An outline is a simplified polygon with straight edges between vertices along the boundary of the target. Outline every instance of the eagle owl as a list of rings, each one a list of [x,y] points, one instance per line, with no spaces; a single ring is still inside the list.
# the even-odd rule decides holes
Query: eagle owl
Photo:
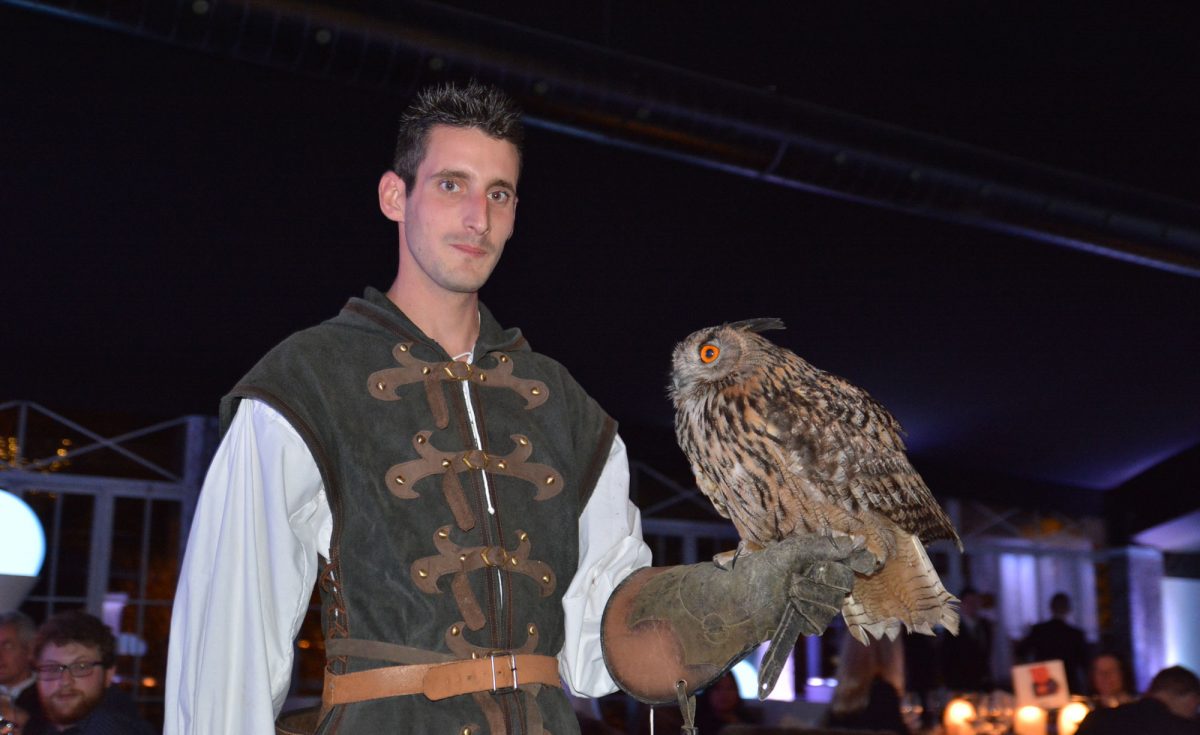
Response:
[[[742,540],[738,553],[749,552],[793,534],[849,535],[871,552],[878,561],[872,574],[856,574],[853,590],[845,599],[842,611],[850,633],[866,645],[870,636],[895,638],[902,627],[930,635],[937,623],[957,634],[956,599],[945,590],[921,543],[946,538],[963,548],[955,529],[905,455],[899,422],[863,390],[761,337],[759,331],[784,328],[779,319],[756,319],[698,330],[674,348],[671,394],[676,411],[675,432],[700,488],[722,516],[731,519]]]

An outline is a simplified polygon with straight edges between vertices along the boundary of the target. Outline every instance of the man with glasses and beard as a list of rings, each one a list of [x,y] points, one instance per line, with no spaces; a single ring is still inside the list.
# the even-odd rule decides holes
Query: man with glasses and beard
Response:
[[[107,695],[115,674],[115,639],[110,629],[99,619],[82,611],[71,611],[52,616],[39,630],[34,646],[34,670],[43,713],[31,719],[21,731],[22,735],[102,735],[113,734],[148,735],[153,732],[149,725],[122,707],[113,703]]]

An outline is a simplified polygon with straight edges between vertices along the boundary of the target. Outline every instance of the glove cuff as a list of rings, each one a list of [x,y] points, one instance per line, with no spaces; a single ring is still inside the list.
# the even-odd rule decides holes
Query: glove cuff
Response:
[[[601,631],[603,655],[610,674],[621,689],[639,701],[653,705],[674,703],[677,699],[676,683],[683,680],[689,694],[710,684],[764,639],[747,620],[735,625],[719,625],[714,629],[712,615],[700,620],[690,613],[680,597],[680,582],[700,565],[676,567],[649,567],[636,571],[624,580],[611,595],[604,612]],[[721,576],[729,573],[716,570]]]

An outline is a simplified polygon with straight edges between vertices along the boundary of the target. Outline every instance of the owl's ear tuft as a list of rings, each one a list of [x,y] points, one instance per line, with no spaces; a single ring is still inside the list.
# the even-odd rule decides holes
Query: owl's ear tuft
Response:
[[[783,321],[779,318],[770,317],[772,318],[759,318],[751,319],[730,323],[727,326],[731,328],[745,331],[749,331],[757,333],[770,330],[781,330],[786,328]]]

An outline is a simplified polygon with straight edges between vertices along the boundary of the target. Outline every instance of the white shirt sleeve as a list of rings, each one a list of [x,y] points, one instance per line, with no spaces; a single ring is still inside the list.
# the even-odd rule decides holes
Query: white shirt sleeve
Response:
[[[651,565],[651,551],[642,539],[640,512],[629,500],[629,473],[625,447],[619,437],[615,436],[608,460],[594,490],[579,519],[579,567],[562,600],[565,616],[565,645],[559,656],[560,674],[572,693],[581,696],[598,697],[618,690],[604,663],[600,641],[600,624],[604,608],[613,590],[631,571]]]
[[[165,735],[212,733],[269,733],[289,690],[293,659],[293,641],[303,620],[317,573],[317,554],[327,555],[332,521],[319,472],[305,444],[286,420],[264,403],[244,399],[213,459],[197,504],[173,609],[167,672]]]

